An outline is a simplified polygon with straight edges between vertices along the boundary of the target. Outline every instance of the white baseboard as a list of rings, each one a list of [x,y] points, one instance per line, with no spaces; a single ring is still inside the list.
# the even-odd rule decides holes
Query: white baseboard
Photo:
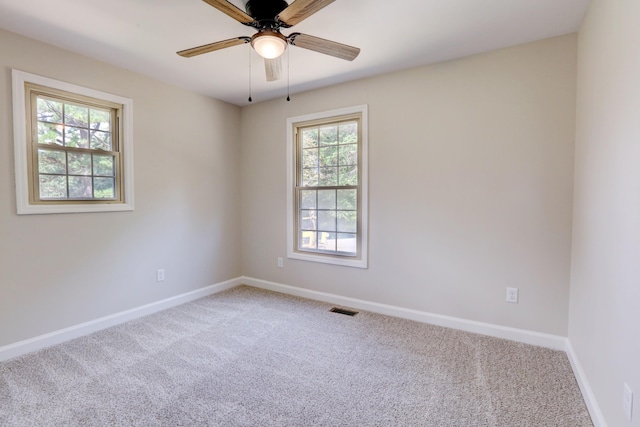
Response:
[[[216,284],[135,308],[110,315],[32,338],[0,347],[0,361],[3,361],[64,342],[135,319],[186,303],[213,294],[238,286],[244,282],[240,278],[236,278]]]
[[[565,350],[582,394],[595,427],[607,427],[607,424],[602,413],[595,397],[576,353],[570,341],[567,338]]]
[[[242,277],[242,283],[251,286],[310,299],[344,306],[421,322],[505,339],[564,351],[566,347],[566,338],[559,336],[469,320],[378,303],[322,292],[315,291],[249,277]]]

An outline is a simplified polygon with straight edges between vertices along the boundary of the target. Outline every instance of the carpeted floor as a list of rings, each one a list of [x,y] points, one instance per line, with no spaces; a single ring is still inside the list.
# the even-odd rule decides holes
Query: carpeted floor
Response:
[[[329,312],[330,305],[243,286],[0,364],[0,426],[369,426],[569,426],[593,426],[565,354],[561,352],[365,312],[352,317]]]

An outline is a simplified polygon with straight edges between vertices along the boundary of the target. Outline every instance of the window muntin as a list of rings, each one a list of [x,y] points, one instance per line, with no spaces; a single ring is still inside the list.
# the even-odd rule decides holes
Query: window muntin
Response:
[[[312,252],[345,257],[358,257],[361,241],[359,237],[360,211],[360,176],[359,172],[360,116],[334,118],[316,123],[299,125],[296,130],[297,174],[296,184],[297,252]]]
[[[81,96],[66,92],[27,83],[25,87],[27,109],[30,113],[30,141],[28,148],[31,160],[30,165],[30,202],[34,204],[45,203],[117,203],[123,201],[121,157],[119,119],[121,115],[122,105]]]

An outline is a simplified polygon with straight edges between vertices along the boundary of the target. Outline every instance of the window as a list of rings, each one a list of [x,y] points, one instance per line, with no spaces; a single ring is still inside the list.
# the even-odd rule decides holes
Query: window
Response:
[[[133,180],[131,127],[132,105],[131,100],[35,75],[13,70],[14,134],[16,166],[17,209],[19,214],[105,211],[133,210]]]
[[[350,108],[288,119],[289,188],[288,207],[288,254],[290,258],[363,268],[367,268],[367,133],[366,106]]]

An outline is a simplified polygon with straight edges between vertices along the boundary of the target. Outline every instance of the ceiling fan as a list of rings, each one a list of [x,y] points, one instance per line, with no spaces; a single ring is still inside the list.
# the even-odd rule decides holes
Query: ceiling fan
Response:
[[[336,0],[296,0],[289,5],[286,0],[247,0],[245,12],[226,0],[202,0],[210,5],[243,24],[256,29],[257,33],[250,37],[243,36],[216,42],[193,48],[180,51],[176,54],[185,57],[191,57],[238,45],[249,43],[258,54],[264,58],[267,81],[279,80],[281,73],[281,66],[280,57],[289,45],[295,46],[343,59],[350,61],[354,60],[360,52],[359,48],[354,47],[321,38],[299,33],[293,33],[287,36],[280,32],[280,28],[289,28],[297,24],[335,1]]]

